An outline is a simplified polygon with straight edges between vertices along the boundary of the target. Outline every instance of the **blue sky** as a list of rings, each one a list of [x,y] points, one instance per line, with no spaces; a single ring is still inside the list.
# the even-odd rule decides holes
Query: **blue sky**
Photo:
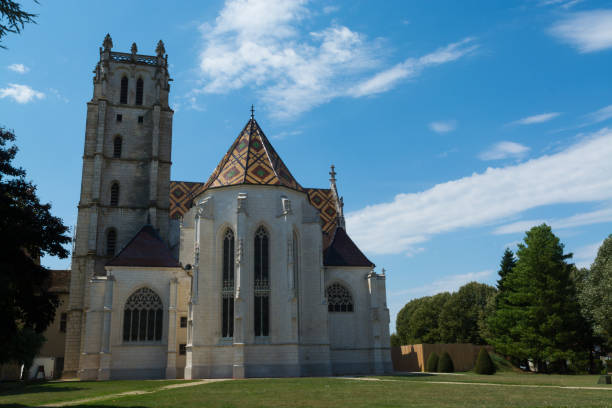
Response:
[[[17,160],[37,186],[42,200],[53,204],[53,212],[70,225],[75,225],[79,197],[86,103],[92,96],[92,73],[104,35],[111,33],[116,51],[128,51],[135,41],[141,54],[153,54],[158,39],[165,41],[172,76],[171,105],[175,108],[172,180],[205,181],[249,117],[249,106],[255,104],[256,118],[295,177],[303,186],[327,187],[329,164],[336,164],[340,191],[344,197],[348,232],[372,260],[387,271],[388,300],[394,328],[395,313],[411,298],[454,289],[472,280],[494,284],[499,261],[506,245],[514,249],[529,227],[547,221],[581,266],[591,264],[600,243],[612,232],[612,128],[612,3],[585,0],[457,1],[333,1],[237,0],[198,2],[122,2],[44,1],[39,5],[24,0],[24,8],[39,14],[37,25],[27,25],[21,35],[8,35],[0,52],[0,124],[15,130],[20,150]],[[44,264],[54,268],[68,268],[69,262],[46,257]]]

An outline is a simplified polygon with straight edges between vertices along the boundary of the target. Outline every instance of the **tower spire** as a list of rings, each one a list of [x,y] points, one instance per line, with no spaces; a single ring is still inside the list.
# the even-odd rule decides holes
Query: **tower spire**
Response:
[[[345,229],[345,221],[343,213],[343,197],[340,197],[337,190],[336,181],[336,176],[335,167],[332,163],[331,167],[331,171],[329,172],[330,176],[330,184],[331,188],[336,204],[337,219],[337,223],[338,227]]]
[[[255,111],[253,103],[251,106],[250,112],[251,110],[251,119],[254,119],[254,113]]]

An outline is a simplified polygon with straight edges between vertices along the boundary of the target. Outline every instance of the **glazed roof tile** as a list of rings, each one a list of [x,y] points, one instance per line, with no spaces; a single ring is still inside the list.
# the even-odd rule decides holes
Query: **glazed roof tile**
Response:
[[[110,266],[154,267],[180,267],[179,263],[172,255],[170,250],[154,228],[150,225],[145,225],[119,253],[105,265]]]
[[[220,162],[203,188],[205,189],[233,185],[247,184],[262,185],[276,185],[288,187],[299,191],[303,191],[302,187],[297,182],[274,149],[254,118],[251,118]]]

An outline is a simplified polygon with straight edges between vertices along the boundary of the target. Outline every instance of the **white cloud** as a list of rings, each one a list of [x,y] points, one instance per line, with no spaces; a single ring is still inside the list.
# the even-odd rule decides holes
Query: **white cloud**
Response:
[[[534,220],[524,220],[504,225],[497,227],[494,231],[495,234],[507,234],[524,232],[535,226],[546,223],[555,229],[573,228],[573,227],[596,224],[606,222],[612,222],[612,208],[606,208],[600,210],[578,214],[569,217],[558,219],[552,219],[546,220],[542,219]]]
[[[574,13],[559,21],[550,28],[550,33],[561,40],[568,43],[579,50],[582,53],[586,53],[604,50],[612,47],[612,10],[601,9]]]
[[[454,61],[475,51],[478,47],[473,38],[466,38],[465,40],[450,44],[422,57],[416,59],[410,58],[399,64],[376,74],[372,77],[362,82],[350,90],[349,94],[355,97],[359,97],[388,91],[400,81],[417,76],[424,68]]]
[[[477,46],[469,40],[447,46],[433,53],[417,59],[410,59],[365,81],[364,77],[370,74],[381,66],[381,57],[385,52],[380,46],[380,41],[370,41],[364,35],[341,25],[333,24],[319,31],[305,32],[302,22],[313,14],[306,8],[307,0],[227,0],[213,25],[205,24],[201,27],[204,39],[204,46],[200,54],[200,69],[205,85],[197,91],[207,93],[225,93],[245,87],[253,87],[276,117],[291,117],[336,98],[344,96],[359,97],[389,89],[400,80],[415,75],[425,67],[444,63],[459,58]]]
[[[520,119],[516,121],[512,122],[512,124],[524,125],[535,124],[546,122],[551,120],[560,115],[560,112],[551,112],[549,113],[545,113],[531,116]]]
[[[393,201],[372,205],[347,214],[347,226],[350,234],[363,250],[378,254],[404,253],[409,252],[435,235],[463,228],[484,226],[496,223],[529,209],[558,203],[600,202],[612,199],[612,130],[605,128],[586,139],[558,153],[543,156],[520,164],[498,168],[489,168],[484,172],[436,185],[423,192],[398,194]]]
[[[323,13],[325,14],[329,14],[334,13],[338,11],[339,11],[340,7],[338,6],[325,6],[323,9]]]
[[[612,118],[612,104],[602,108],[594,112],[585,115],[588,121],[587,124],[599,123]]]
[[[443,292],[455,292],[462,286],[470,282],[486,280],[492,277],[495,271],[491,270],[485,270],[478,272],[473,272],[462,274],[448,275],[436,280],[429,284],[423,286],[411,288],[404,290],[390,293],[390,296],[409,296],[409,299],[425,296],[429,296]]]
[[[583,0],[544,0],[540,2],[541,7],[542,6],[560,6],[561,8],[568,9],[579,3],[583,2]]]
[[[580,247],[573,252],[573,259],[577,267],[581,268],[584,267],[590,267],[597,255],[598,250],[603,243],[603,241],[598,242]]]
[[[0,88],[0,99],[7,98],[7,97],[11,98],[18,103],[24,104],[36,99],[43,99],[45,95],[44,93],[37,91],[33,89],[27,85],[16,84],[10,83],[7,88]]]
[[[502,141],[497,143],[487,150],[481,153],[478,157],[482,160],[496,160],[508,158],[510,157],[515,158],[521,158],[529,151],[529,147],[522,145],[518,143],[506,141]]]
[[[12,71],[16,72],[20,74],[24,74],[28,72],[29,70],[29,68],[23,64],[12,64],[7,67],[7,68]]]
[[[431,122],[429,125],[430,129],[435,132],[440,133],[446,133],[452,131],[456,129],[456,121],[452,120],[448,120],[450,121],[439,121]]]

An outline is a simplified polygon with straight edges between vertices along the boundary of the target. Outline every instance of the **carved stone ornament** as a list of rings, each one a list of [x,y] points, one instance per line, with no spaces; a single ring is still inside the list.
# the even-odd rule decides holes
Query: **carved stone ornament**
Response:
[[[288,198],[284,197],[281,197],[282,209],[282,214],[285,215],[292,213],[291,202]]]
[[[243,239],[241,238],[238,239],[238,244],[236,249],[236,253],[235,260],[236,265],[240,265],[242,261],[243,251]]]
[[[213,219],[213,197],[208,196],[203,199],[197,204],[196,217],[201,218],[209,219]]]
[[[163,57],[163,56],[165,53],[165,47],[163,41],[160,39],[157,45],[156,50],[156,55],[159,57]]]
[[[109,33],[108,32],[103,41],[103,45],[104,51],[110,51],[112,48],[113,47],[113,43],[111,37]]]
[[[131,52],[132,54],[136,54],[138,50],[137,46],[135,42],[133,42],[131,48]]]
[[[242,212],[246,214],[247,212],[247,194],[245,193],[238,193],[237,202],[237,212],[240,213]]]

